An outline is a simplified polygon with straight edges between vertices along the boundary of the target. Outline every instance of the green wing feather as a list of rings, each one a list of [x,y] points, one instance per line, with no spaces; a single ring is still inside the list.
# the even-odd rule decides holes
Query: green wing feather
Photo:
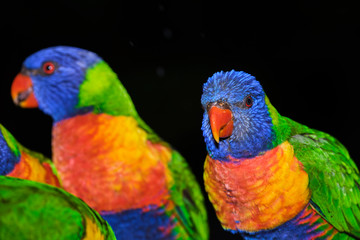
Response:
[[[0,239],[45,239],[83,239],[86,235],[86,221],[92,221],[99,229],[106,240],[116,239],[112,230],[106,221],[101,218],[99,214],[86,205],[83,201],[68,193],[63,190],[49,185],[26,180],[3,176],[0,176]]]
[[[299,124],[287,118],[290,127],[291,125],[292,133],[289,141],[294,147],[295,155],[302,163],[309,176],[309,185],[311,192],[311,202],[315,209],[331,224],[339,231],[348,233],[356,237],[360,237],[360,182],[359,171],[355,163],[354,163],[345,147],[337,140],[333,137],[323,132],[315,130]]]
[[[205,207],[203,194],[201,191],[200,187],[185,160],[177,151],[173,150],[172,153],[172,158],[168,166],[172,174],[174,180],[174,184],[171,188],[171,197],[175,204],[176,213],[181,222],[182,228],[177,228],[181,236],[190,236],[186,239],[196,239],[200,240],[209,238],[209,232],[207,220],[207,215]],[[186,230],[186,234],[180,233]]]

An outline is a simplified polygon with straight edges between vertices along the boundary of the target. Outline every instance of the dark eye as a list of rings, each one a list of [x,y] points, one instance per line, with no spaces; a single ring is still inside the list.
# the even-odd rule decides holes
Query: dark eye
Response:
[[[55,67],[54,63],[50,62],[45,62],[43,65],[43,71],[44,73],[49,75],[53,73],[55,71]]]
[[[251,96],[247,96],[244,100],[245,101],[245,105],[248,109],[249,108],[253,105],[253,100]]]

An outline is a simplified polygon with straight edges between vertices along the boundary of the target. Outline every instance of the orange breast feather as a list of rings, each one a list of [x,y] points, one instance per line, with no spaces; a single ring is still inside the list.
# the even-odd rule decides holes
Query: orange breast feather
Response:
[[[58,122],[54,127],[53,134],[53,145],[54,161],[66,190],[81,198],[97,211],[119,211],[132,208],[141,208],[150,204],[161,205],[169,198],[168,187],[171,181],[170,173],[166,166],[171,157],[170,149],[159,144],[154,144],[146,139],[146,132],[138,127],[137,123],[132,117],[118,116],[112,116],[105,114],[96,114],[91,113]]]
[[[267,229],[271,229],[278,226],[296,216],[305,207],[309,200],[310,196],[308,185],[308,176],[301,164],[296,158],[292,147],[287,141],[275,148],[265,153],[264,155],[249,159],[232,159],[231,162],[225,162],[212,159],[208,156],[205,163],[205,169],[204,178],[206,190],[220,220],[224,228],[232,230],[243,230],[251,232]]]

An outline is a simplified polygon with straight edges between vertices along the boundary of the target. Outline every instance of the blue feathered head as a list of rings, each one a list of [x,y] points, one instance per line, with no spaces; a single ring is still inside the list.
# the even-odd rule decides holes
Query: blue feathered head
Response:
[[[265,94],[262,87],[255,77],[242,71],[232,71],[225,72],[221,71],[214,74],[203,86],[203,94],[201,100],[202,105],[205,111],[203,116],[202,129],[208,153],[213,158],[219,160],[229,160],[229,156],[236,158],[247,158],[256,156],[272,147],[272,140],[273,136],[272,125],[272,121],[265,100]]]
[[[33,54],[26,58],[23,64],[21,72],[16,77],[12,86],[12,95],[15,103],[23,107],[38,107],[47,114],[51,116],[56,121],[72,116],[80,112],[85,112],[89,110],[76,107],[79,101],[79,87],[86,78],[87,70],[93,67],[94,65],[102,60],[98,55],[90,51],[84,49],[68,46],[56,46],[43,49]]]

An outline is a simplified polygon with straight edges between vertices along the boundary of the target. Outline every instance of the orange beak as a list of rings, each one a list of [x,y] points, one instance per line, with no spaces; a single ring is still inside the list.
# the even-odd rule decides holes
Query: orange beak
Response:
[[[32,82],[30,77],[19,73],[15,78],[12,84],[11,89],[11,95],[13,100],[15,104],[24,108],[33,108],[38,107],[38,103],[34,95],[33,91]]]
[[[212,130],[213,138],[214,136],[215,141],[219,143],[219,139],[221,138],[225,138],[231,136],[233,129],[233,125],[232,114],[231,110],[219,108],[215,106],[212,106],[208,113],[210,121],[210,125]]]

